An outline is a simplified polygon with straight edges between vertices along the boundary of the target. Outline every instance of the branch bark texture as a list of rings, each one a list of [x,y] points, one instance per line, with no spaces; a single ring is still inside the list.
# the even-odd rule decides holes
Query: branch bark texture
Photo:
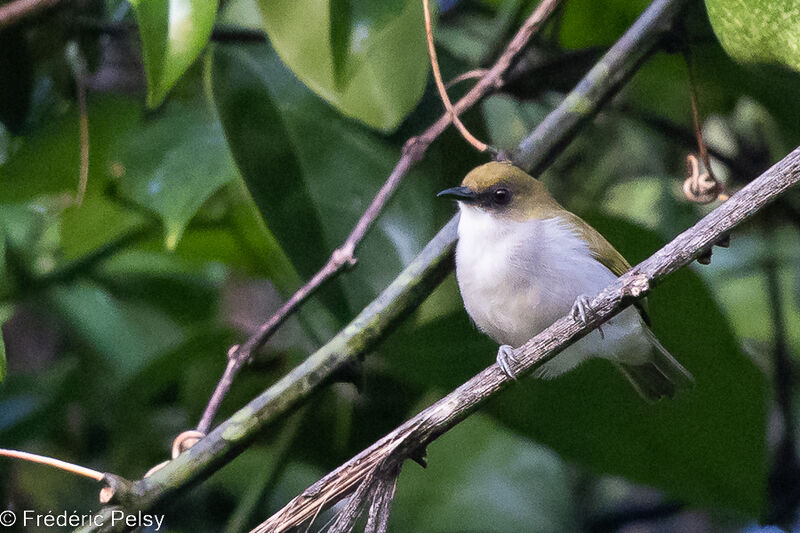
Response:
[[[520,362],[512,367],[515,374],[526,374],[553,358],[561,351],[638,299],[644,297],[655,283],[703,254],[728,233],[800,180],[800,146],[724,203],[653,255],[622,276],[593,299],[591,305],[595,311],[593,321],[582,325],[567,314],[514,352],[514,358]],[[375,468],[385,468],[387,460],[400,464],[407,458],[419,455],[431,442],[463,420],[513,381],[494,363],[445,397],[426,409],[320,480],[290,502],[281,510],[250,533],[280,533],[302,524],[317,514],[321,508],[329,507],[352,493]]]

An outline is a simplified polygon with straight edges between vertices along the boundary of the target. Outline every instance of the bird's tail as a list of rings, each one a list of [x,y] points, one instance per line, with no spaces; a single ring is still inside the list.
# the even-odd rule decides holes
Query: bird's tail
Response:
[[[678,390],[694,387],[695,381],[691,373],[682,366],[659,342],[649,329],[645,329],[647,335],[653,346],[653,351],[650,361],[637,365],[625,363],[618,363],[619,369],[631,383],[637,392],[647,401],[655,401],[665,397],[673,397]]]

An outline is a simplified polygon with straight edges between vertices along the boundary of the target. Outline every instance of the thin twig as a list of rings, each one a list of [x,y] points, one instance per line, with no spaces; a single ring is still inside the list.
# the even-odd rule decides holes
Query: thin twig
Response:
[[[453,123],[465,140],[480,152],[484,152],[488,150],[489,146],[476,138],[471,133],[461,121],[455,111],[447,93],[447,91],[442,79],[433,38],[430,7],[429,0],[422,0],[427,44],[430,61],[435,82],[442,102]]]
[[[468,80],[481,78],[482,76],[486,75],[487,69],[475,69],[463,73],[448,81],[445,85],[446,88],[450,88],[455,85]]]
[[[16,0],[0,6],[0,31],[18,23],[26,18],[57,5],[62,0]]]
[[[473,105],[490,91],[502,85],[502,78],[518,55],[558,4],[558,0],[542,0],[524,23],[495,64],[454,107],[454,115],[447,112],[422,134],[409,140],[404,147],[402,155],[389,176],[342,245],[334,251],[324,266],[304,285],[299,289],[244,343],[229,352],[226,368],[212,395],[197,427],[198,432],[208,433],[218,408],[229,390],[238,371],[292,314],[324,283],[338,274],[346,267],[355,264],[354,252],[410,168],[423,157],[426,150],[451,123],[452,116],[456,116]]]
[[[88,185],[90,156],[87,95],[86,78],[86,63],[78,45],[76,47],[74,72],[79,112],[80,148],[79,179],[77,191],[73,202],[78,206],[82,205]]]
[[[683,185],[684,193],[689,200],[699,203],[709,203],[718,199],[727,200],[729,196],[723,185],[714,174],[710,161],[709,155],[703,135],[699,117],[697,91],[689,47],[684,47],[683,55],[687,70],[694,133],[700,158],[705,168],[705,172],[700,172],[696,158],[691,153],[687,158],[689,169],[689,175]]]
[[[569,313],[514,351],[512,370],[517,377],[528,374],[554,357],[560,352],[635,301],[647,295],[654,283],[696,259],[723,236],[756,213],[800,180],[800,146],[782,160],[661,249],[608,286],[591,301],[595,313],[589,324],[574,320]],[[311,486],[250,533],[280,533],[302,524],[323,505],[331,506],[361,486],[365,478],[390,454],[409,458],[462,421],[514,381],[495,363],[435,403]]]
[[[690,97],[694,131],[700,158],[712,178],[716,181],[710,162],[705,142],[703,136],[699,116],[697,97],[696,83],[693,70],[690,51],[687,46],[683,52],[684,61],[686,65],[690,92]]]
[[[75,474],[93,479],[99,482],[103,480],[106,474],[89,468],[49,457],[21,451],[6,449],[0,449],[0,456],[8,457],[45,465]]]
[[[388,528],[388,521],[391,510],[392,503],[395,495],[397,482],[401,465],[393,464],[382,472],[374,489],[364,533],[385,533]]]

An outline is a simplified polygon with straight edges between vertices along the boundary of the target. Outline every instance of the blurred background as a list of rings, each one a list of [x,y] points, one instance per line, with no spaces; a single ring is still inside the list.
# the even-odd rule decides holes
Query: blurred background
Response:
[[[341,244],[400,156],[402,144],[441,116],[442,106],[429,75],[420,2],[237,0],[217,2],[66,0],[0,27],[0,312],[7,367],[0,388],[0,447],[36,452],[133,479],[167,458],[173,437],[196,424],[223,369],[227,348],[247,337]],[[776,524],[799,531],[796,513],[800,500],[794,365],[800,353],[800,192],[793,190],[732,235],[730,249],[715,248],[710,266],[694,264],[661,282],[649,299],[655,333],[697,379],[697,388],[673,401],[646,406],[607,363],[592,361],[554,382],[523,380],[429,447],[427,470],[409,461],[400,477],[389,529],[396,532],[545,532],[778,531]],[[689,203],[682,193],[686,154],[694,150],[687,50],[714,173],[734,192],[800,143],[800,75],[783,67],[740,65],[722,50],[703,2],[691,2],[666,49],[653,55],[541,177],[559,201],[597,227],[635,265],[715,207]],[[165,508],[168,531],[246,532],[313,482],[493,361],[497,347],[469,324],[452,275],[363,362],[355,382],[325,386],[299,410],[271,425],[245,453]],[[451,130],[442,135],[408,176],[357,252],[358,267],[332,281],[284,326],[238,377],[217,418],[220,422],[322,345],[386,287],[455,211],[434,193],[457,184],[472,167],[486,161]],[[513,70],[510,83],[465,114],[464,121],[476,136],[502,149],[514,149],[649,5],[642,0],[565,0]],[[445,80],[492,64],[537,2],[526,0],[439,0],[435,37]],[[45,467],[2,459],[0,463],[0,508],[87,512],[98,509],[96,483]],[[465,81],[450,90],[455,99],[471,85]],[[320,515],[311,531],[320,530],[332,514]],[[86,119],[89,143],[81,142],[82,116]]]

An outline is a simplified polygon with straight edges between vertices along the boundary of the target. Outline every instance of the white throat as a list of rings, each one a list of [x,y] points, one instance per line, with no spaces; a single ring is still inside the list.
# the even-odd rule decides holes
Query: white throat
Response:
[[[457,246],[456,261],[458,282],[467,310],[480,329],[500,343],[518,346],[568,312],[577,297],[582,294],[594,295],[616,277],[592,256],[588,246],[562,218],[534,219],[520,222],[503,218],[481,208],[460,204],[459,241]]]

